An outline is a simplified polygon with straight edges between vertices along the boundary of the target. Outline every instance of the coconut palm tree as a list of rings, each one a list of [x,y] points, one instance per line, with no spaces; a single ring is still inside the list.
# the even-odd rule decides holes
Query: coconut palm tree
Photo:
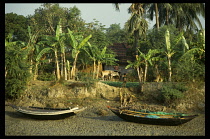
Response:
[[[202,3],[165,3],[167,4],[162,4],[159,12],[160,22],[161,25],[167,24],[174,24],[180,31],[185,30],[194,30],[194,31],[198,30],[198,27],[199,26],[201,30],[203,28],[199,18],[198,19],[198,15],[200,15],[205,18],[205,5]],[[197,27],[196,22],[198,25]]]
[[[137,50],[138,46],[138,42],[140,38],[141,35],[145,35],[148,28],[148,23],[143,17],[144,12],[143,5],[145,4],[139,3],[132,3],[128,10],[129,13],[131,13],[131,16],[127,22],[126,21],[125,27],[128,32],[134,35],[134,47],[136,55],[138,55],[138,51]],[[116,10],[119,10],[119,3],[115,3],[115,6]]]
[[[154,13],[155,13],[156,24],[155,24],[158,31],[160,26],[159,23],[159,13],[158,6],[162,3],[146,3],[143,5],[143,9],[149,14],[149,18],[152,22],[153,21]]]

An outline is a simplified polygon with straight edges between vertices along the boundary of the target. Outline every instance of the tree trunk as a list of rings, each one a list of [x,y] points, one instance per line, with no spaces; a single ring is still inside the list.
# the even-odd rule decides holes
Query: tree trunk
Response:
[[[70,64],[68,60],[67,61],[67,80],[70,80]]]
[[[97,70],[96,79],[98,79],[99,73],[101,63],[102,62],[98,61]]]
[[[168,59],[168,64],[169,76],[168,81],[171,82],[172,71],[171,66],[171,60],[169,56]]]
[[[146,82],[147,71],[148,67],[148,63],[146,61],[145,66],[144,78],[144,82]]]
[[[167,7],[166,10],[166,25],[169,25],[169,11]]]
[[[64,63],[63,65],[64,62],[63,57],[63,53],[61,53],[61,78],[65,77],[64,76],[64,67],[63,69]]]
[[[93,79],[95,79],[96,75],[96,64],[95,59],[93,65],[94,65],[93,70]]]
[[[57,80],[60,80],[60,73],[59,66],[57,53],[57,49],[55,49],[54,53],[55,51],[55,58],[56,68],[56,72]]]
[[[64,62],[64,79],[67,80],[67,72],[66,63],[65,52],[63,56]]]
[[[37,80],[38,74],[38,66],[39,62],[36,62],[34,72],[34,76],[33,80]]]
[[[139,30],[135,30],[137,31],[134,31],[134,45],[135,55],[138,55],[138,51],[137,50],[138,46],[139,34]]]
[[[74,79],[75,81],[75,76],[76,68],[76,64],[79,52],[77,52],[75,56],[74,63],[73,61],[73,66],[71,72],[71,79]]]
[[[140,71],[140,67],[137,67],[137,71],[139,80],[140,83],[141,81],[141,76],[140,73],[141,75]]]
[[[158,31],[159,29],[159,23],[158,10],[158,5],[159,4],[155,3],[155,11],[156,21],[156,25]]]

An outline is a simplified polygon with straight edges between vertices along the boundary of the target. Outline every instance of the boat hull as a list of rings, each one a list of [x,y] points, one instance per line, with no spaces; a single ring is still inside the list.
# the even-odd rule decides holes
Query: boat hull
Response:
[[[123,113],[120,113],[119,110],[114,109],[110,108],[109,108],[113,113],[122,119],[128,121],[138,123],[145,124],[160,125],[173,126],[177,126],[185,123],[190,121],[196,117],[199,115],[186,116],[185,118],[153,118],[141,117],[132,115],[128,115]]]
[[[68,117],[76,115],[74,112],[61,114],[55,115],[36,115],[19,112],[23,115],[34,119],[41,120],[58,120],[68,118]]]
[[[34,107],[21,107],[13,105],[8,105],[10,106],[16,110],[18,112],[24,115],[34,119],[45,120],[57,120],[66,118],[72,116],[76,115],[76,113],[77,113],[84,110],[86,108],[80,108],[80,109],[77,107],[71,109],[69,108],[60,108],[62,109],[56,108],[50,108]]]

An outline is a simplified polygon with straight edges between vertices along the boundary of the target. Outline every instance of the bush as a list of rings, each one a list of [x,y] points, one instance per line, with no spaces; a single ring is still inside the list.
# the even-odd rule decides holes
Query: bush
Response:
[[[187,89],[183,84],[177,83],[179,84],[171,83],[169,84],[168,84],[162,87],[160,91],[160,94],[159,99],[161,102],[169,104],[174,102],[176,100],[183,98],[184,96],[183,91],[184,93]]]
[[[92,78],[92,75],[87,73],[82,72],[78,72],[80,73],[77,73],[78,80],[83,82],[84,83],[86,88],[89,89],[91,89],[89,88],[95,86],[95,84],[97,81],[97,80]]]
[[[44,73],[46,74],[39,75],[37,78],[38,80],[45,81],[51,81],[56,80],[56,76],[54,74],[48,73]]]
[[[8,74],[5,74],[5,98],[8,99],[15,99],[21,96],[21,94],[25,91],[27,84],[31,77],[31,75],[29,72],[29,63],[28,63],[26,58],[27,54],[27,51],[22,49],[20,45],[14,45],[13,47],[12,43],[10,46],[5,46],[5,67],[6,71],[4,71]]]

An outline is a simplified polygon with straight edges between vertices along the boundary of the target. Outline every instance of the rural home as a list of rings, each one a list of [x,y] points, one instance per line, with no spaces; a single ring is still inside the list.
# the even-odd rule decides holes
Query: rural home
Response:
[[[130,69],[131,71],[131,68],[127,69],[124,68],[128,65],[127,60],[134,61],[135,59],[135,57],[130,55],[127,55],[127,53],[130,47],[131,49],[131,46],[126,45],[128,44],[122,43],[115,43],[112,45],[108,47],[115,52],[117,56],[116,55],[116,59],[120,60],[115,63],[118,63],[118,65],[112,66],[108,65],[104,65],[103,70],[111,70],[121,72],[121,74],[127,73]]]

